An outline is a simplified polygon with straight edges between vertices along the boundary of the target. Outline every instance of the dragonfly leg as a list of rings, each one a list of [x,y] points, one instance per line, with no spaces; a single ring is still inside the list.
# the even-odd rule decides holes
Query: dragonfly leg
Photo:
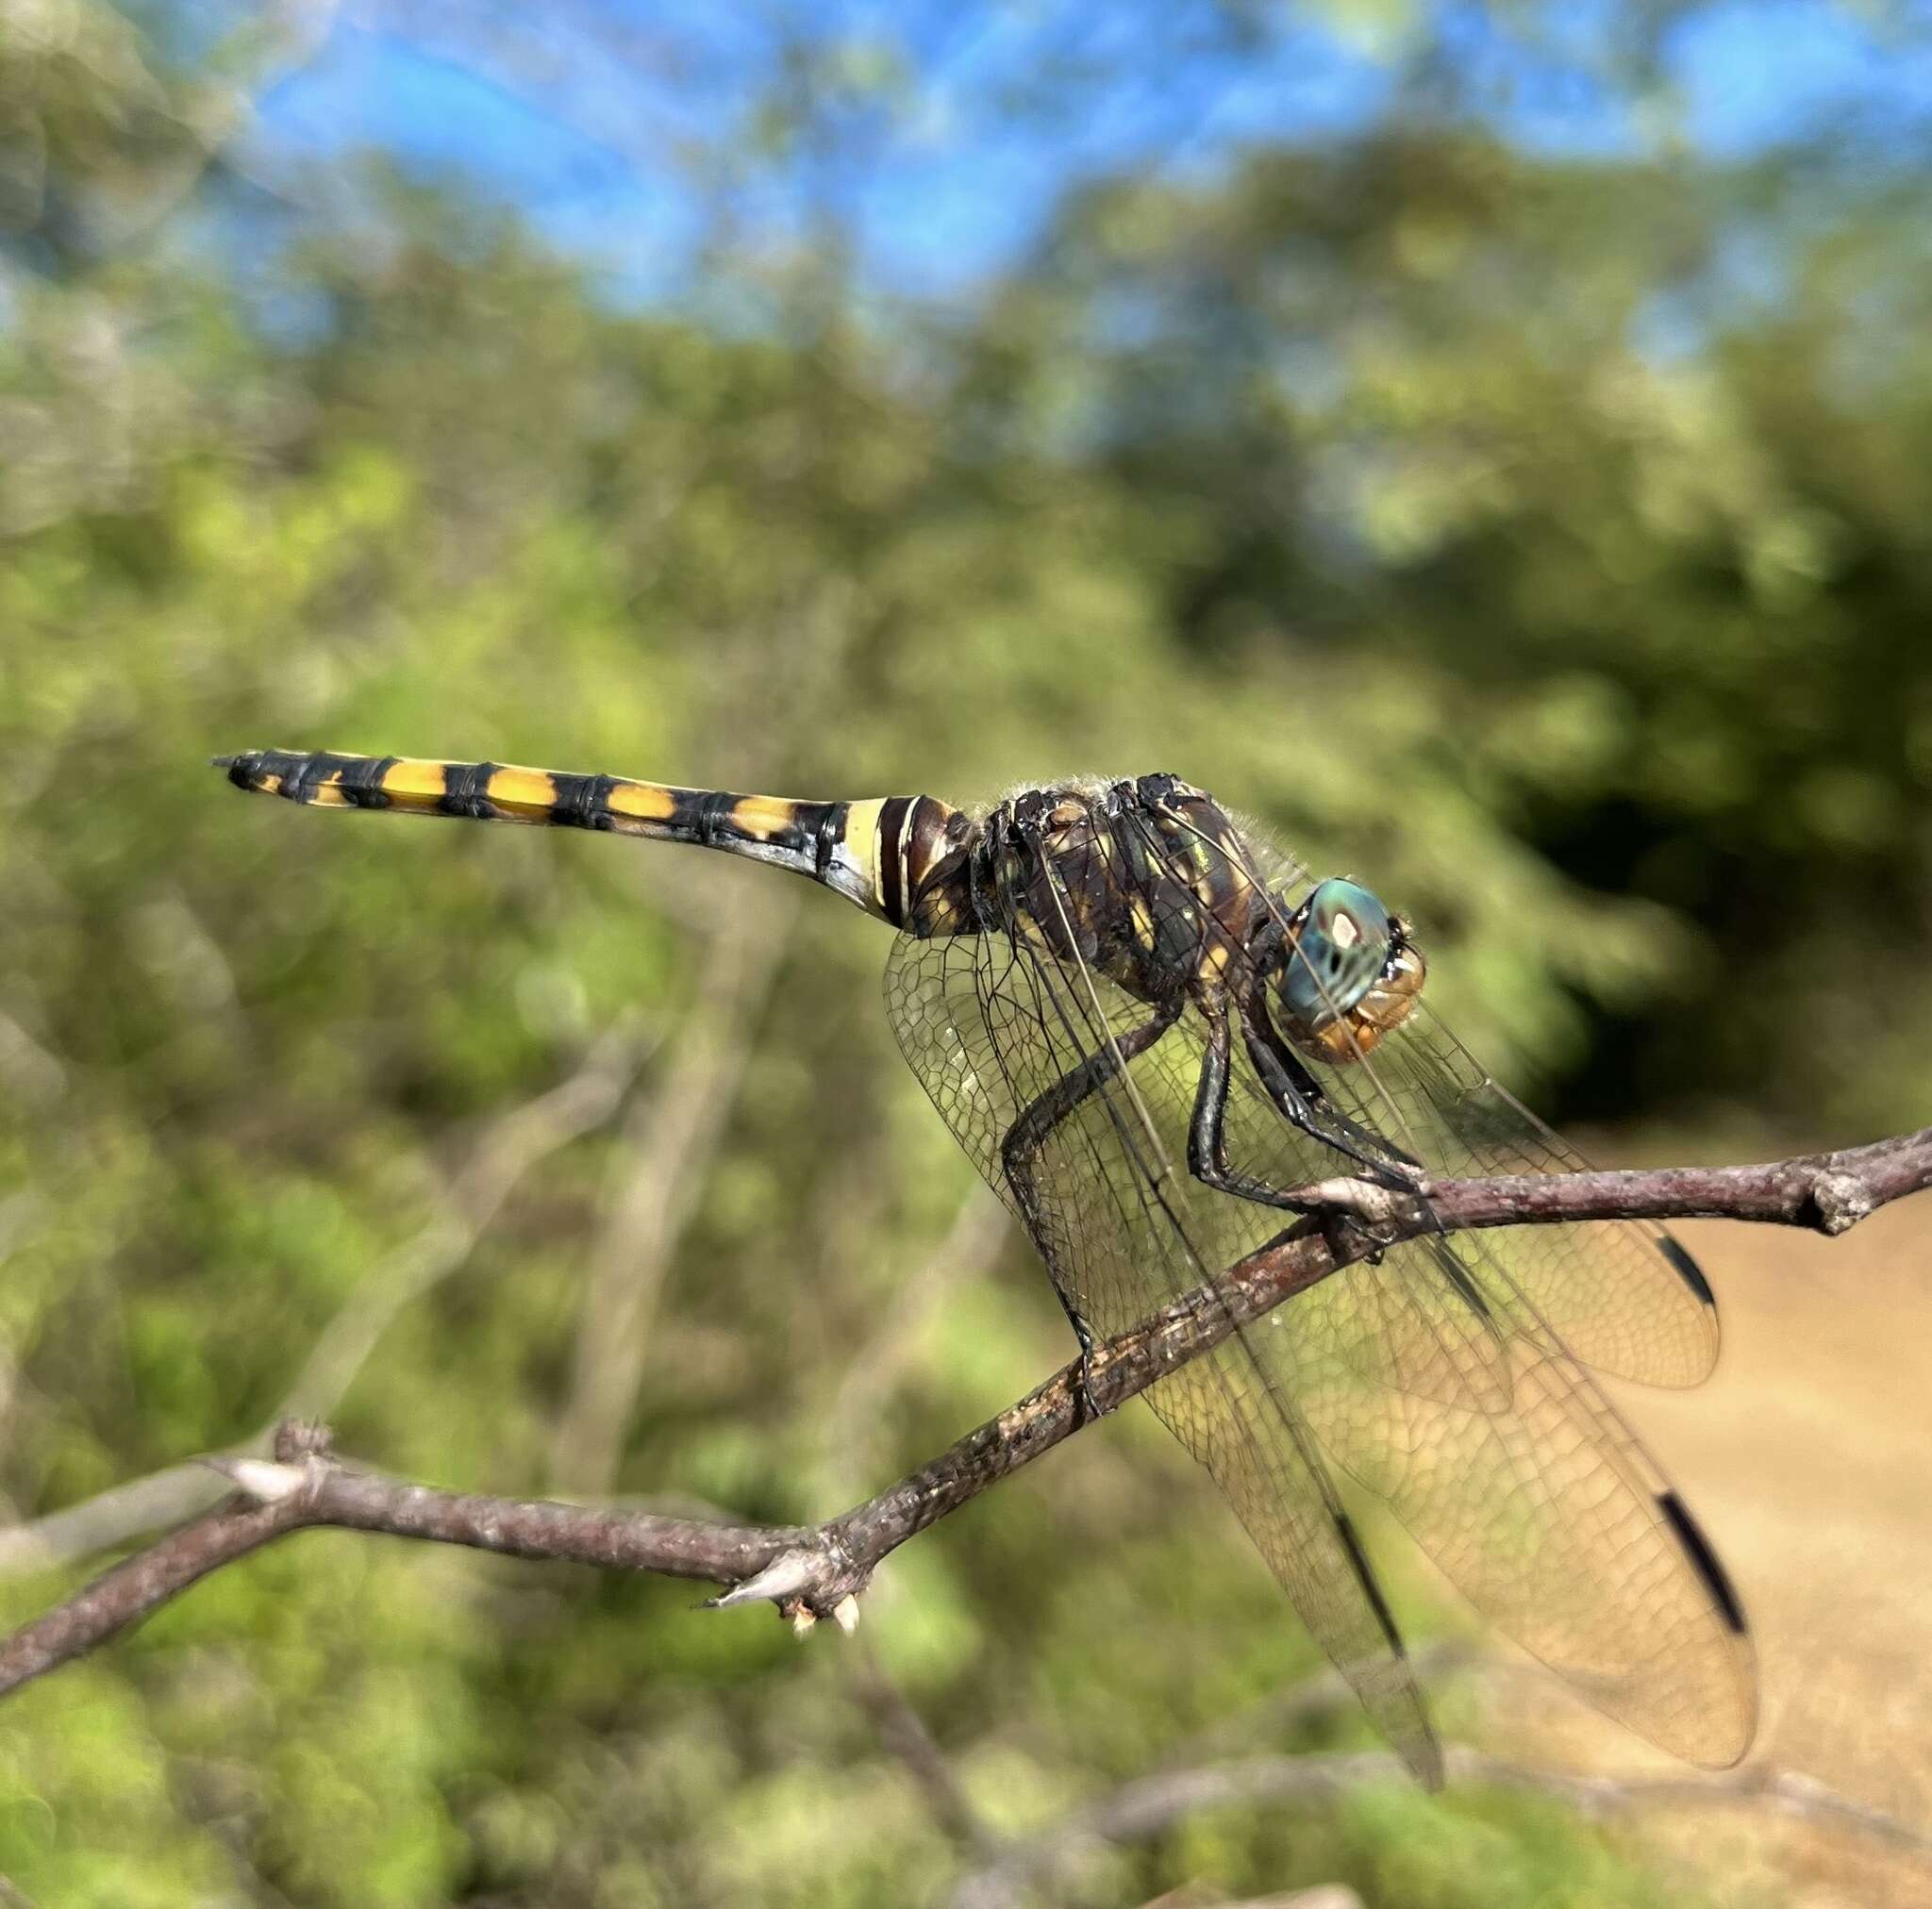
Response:
[[[1208,1187],[1268,1206],[1297,1212],[1309,1211],[1309,1204],[1254,1176],[1230,1170],[1226,1161],[1224,1122],[1230,1080],[1230,1035],[1225,1012],[1208,1016],[1209,1029],[1190,1131],[1189,1162],[1191,1173]],[[1354,1237],[1359,1224],[1347,1216],[1332,1211],[1321,1215],[1320,1229],[1338,1260],[1356,1258],[1362,1250]],[[1301,1096],[1301,1107],[1312,1117],[1312,1109],[1320,1105],[1326,1120],[1353,1126],[1318,1097],[1321,1090],[1309,1080],[1314,1094]],[[1338,1144],[1327,1132],[1308,1125],[1287,1107],[1271,1084],[1271,1096],[1295,1124],[1332,1146]],[[1379,1249],[1365,1254],[1373,1265],[1381,1261]],[[1299,1091],[1290,1074],[1288,1092]]]
[[[1118,1037],[1074,1067],[1026,1106],[1008,1129],[1000,1146],[1005,1175],[1029,1230],[1047,1260],[1055,1289],[1080,1346],[1080,1406],[1087,1419],[1101,1416],[1090,1381],[1095,1336],[1045,1248],[1046,1218],[1040,1207],[1033,1170],[1036,1157],[1056,1127],[1119,1076],[1130,1062],[1158,1040],[1178,1020],[1182,1006],[1159,1007],[1147,1022]]]
[[[1227,1162],[1224,1126],[1230,1083],[1231,1038],[1226,1010],[1203,1010],[1208,1031],[1189,1133],[1188,1162],[1191,1173],[1208,1187],[1260,1204],[1297,1211],[1304,1204],[1287,1199],[1280,1191],[1256,1176],[1229,1169]]]
[[[1370,1179],[1392,1191],[1413,1191],[1421,1164],[1383,1137],[1370,1133],[1332,1105],[1318,1083],[1288,1047],[1264,1015],[1250,1007],[1241,1009],[1241,1017],[1246,1050],[1261,1084],[1274,1104],[1294,1126],[1363,1168]]]
[[[1224,1123],[1230,1081],[1230,1033],[1225,1012],[1208,1014],[1208,1034],[1189,1137],[1189,1166],[1193,1176],[1214,1189],[1267,1206],[1296,1212],[1308,1211],[1308,1204],[1257,1177],[1230,1169],[1226,1160]],[[1320,1226],[1338,1258],[1354,1258],[1359,1250],[1349,1237],[1357,1223],[1342,1215],[1328,1212],[1322,1217]]]

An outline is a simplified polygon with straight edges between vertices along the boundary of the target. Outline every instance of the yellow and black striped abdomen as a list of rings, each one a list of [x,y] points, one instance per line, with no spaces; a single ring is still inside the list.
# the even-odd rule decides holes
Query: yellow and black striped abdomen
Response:
[[[691,843],[783,866],[826,886],[893,926],[904,926],[910,900],[939,858],[957,842],[962,819],[949,805],[924,796],[858,802],[814,802],[676,787],[602,774],[562,772],[491,763],[261,750],[215,759],[235,786],[307,805],[580,828]]]

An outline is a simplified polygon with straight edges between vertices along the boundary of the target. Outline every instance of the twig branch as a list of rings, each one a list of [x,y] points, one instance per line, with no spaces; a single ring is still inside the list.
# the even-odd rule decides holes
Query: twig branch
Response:
[[[1370,1221],[1398,1223],[1404,1236],[1429,1229],[1422,1197],[1446,1231],[1598,1220],[1719,1218],[1794,1225],[1836,1237],[1879,1207],[1932,1184],[1932,1127],[1864,1146],[1755,1166],[1616,1170],[1438,1181],[1423,1185],[1414,1195],[1394,1193],[1362,1180],[1337,1178],[1297,1189],[1310,1210],[1347,1213]]]
[[[984,1864],[995,1861],[1006,1846],[977,1812],[919,1712],[885,1670],[871,1645],[861,1637],[849,1672],[856,1699],[874,1721],[883,1746],[901,1763],[924,1799],[933,1818],[944,1833]]]
[[[986,1272],[1010,1236],[1010,1217],[983,1184],[974,1184],[941,1243],[919,1270],[897,1281],[874,1330],[836,1378],[829,1400],[818,1414],[813,1437],[818,1458],[813,1473],[832,1490],[846,1489],[872,1454],[880,1433],[884,1403],[900,1387],[928,1329],[953,1288]]]
[[[277,1433],[273,1459],[224,1458],[207,1461],[239,1488],[235,1494],[99,1577],[56,1609],[0,1642],[0,1695],[71,1660],[158,1608],[200,1579],[274,1539],[306,1528],[329,1526],[478,1548],[513,1555],[735,1583],[748,1581],[808,1534],[780,1528],[737,1527],[644,1514],[439,1491],[346,1466],[330,1454],[326,1429],[290,1420]]]
[[[1095,1847],[1150,1840],[1196,1812],[1233,1805],[1324,1800],[1372,1783],[1404,1782],[1406,1767],[1385,1751],[1259,1757],[1161,1772],[1122,1785],[1039,1835],[1005,1847],[995,1858],[961,1880],[951,1896],[951,1909],[1011,1909],[1030,1896],[1029,1885],[1049,1881]],[[1447,1773],[1453,1782],[1525,1790],[1557,1798],[1592,1818],[1640,1808],[1740,1803],[1768,1806],[1778,1813],[1851,1833],[1918,1860],[1932,1860],[1932,1835],[1797,1773],[1759,1765],[1685,1777],[1601,1777],[1517,1764],[1467,1747],[1452,1747],[1447,1753]]]
[[[466,1263],[515,1188],[537,1165],[610,1119],[630,1088],[653,1042],[622,1020],[599,1035],[574,1071],[553,1087],[490,1120],[448,1183],[441,1212],[386,1263],[379,1277],[367,1279],[319,1336],[275,1417],[321,1417],[331,1413],[400,1312]]]
[[[107,1552],[139,1536],[162,1529],[204,1508],[220,1491],[220,1481],[211,1476],[205,1462],[190,1461],[172,1465],[109,1487],[25,1522],[0,1526],[0,1579],[31,1574]]]
[[[603,1493],[612,1488],[648,1353],[658,1298],[707,1177],[705,1167],[723,1137],[751,1051],[745,1030],[773,984],[789,943],[791,911],[755,934],[747,933],[744,898],[733,891],[708,937],[699,992],[658,1090],[636,1105],[624,1132],[619,1182],[591,1258],[566,1400],[552,1441],[552,1474],[566,1489]]]
[[[1087,1419],[1077,1362],[877,1496],[815,1527],[722,1524],[631,1511],[446,1492],[348,1467],[326,1455],[325,1436],[285,1425],[276,1441],[277,1461],[216,1460],[242,1492],[96,1581],[0,1645],[0,1694],[89,1650],[233,1558],[294,1529],[332,1526],[462,1545],[518,1555],[705,1579],[729,1587],[713,1602],[722,1606],[769,1599],[802,1627],[828,1615],[849,1629],[871,1574],[896,1547],[1074,1435]],[[1525,1222],[1718,1214],[1839,1231],[1879,1205],[1932,1184],[1932,1129],[1862,1148],[1762,1167],[1553,1176],[1548,1179],[1444,1182],[1429,1189],[1429,1204],[1339,1181],[1332,1205],[1373,1220],[1372,1230],[1333,1226],[1314,1216],[1094,1352],[1085,1376],[1093,1402],[1106,1413],[1364,1253],[1422,1232],[1501,1223],[1505,1211]]]

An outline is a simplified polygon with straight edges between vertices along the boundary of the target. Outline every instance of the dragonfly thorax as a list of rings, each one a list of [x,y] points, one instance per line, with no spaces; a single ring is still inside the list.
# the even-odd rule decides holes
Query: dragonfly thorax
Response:
[[[1002,934],[1064,962],[1081,964],[1151,1004],[1266,997],[1293,1044],[1331,1065],[1359,1059],[1407,1015],[1423,985],[1426,969],[1402,921],[1357,883],[1330,878],[1297,898],[1212,797],[1169,774],[1111,783],[1073,783],[1022,791],[997,805],[975,825],[959,873],[971,893],[951,918],[977,932]]]
[[[1169,775],[1113,783],[1081,782],[1024,790],[999,804],[980,821],[970,853],[968,916],[974,932],[999,935],[1104,977],[1138,1000],[1166,1006],[1252,973],[1250,941],[1257,924],[1258,886],[1245,866],[1234,825],[1210,797]]]

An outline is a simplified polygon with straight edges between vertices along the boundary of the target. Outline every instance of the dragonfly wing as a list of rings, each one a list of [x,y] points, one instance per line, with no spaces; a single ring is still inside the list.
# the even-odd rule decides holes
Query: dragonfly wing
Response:
[[[1281,1231],[1289,1215],[1212,1192],[1186,1175],[1188,1128],[1203,1060],[1203,1032],[1191,1014],[1124,1069],[1115,1088],[1098,1095],[1051,1133],[1038,1158],[1034,1211],[1024,1210],[1006,1176],[1000,1142],[1022,1110],[1091,1054],[1130,1038],[1153,1014],[1103,978],[991,936],[929,943],[905,937],[888,971],[888,1009],[908,1060],[975,1165],[1033,1235],[1067,1304],[1104,1331],[1124,1330],[1179,1293],[1200,1285]],[[1459,1262],[1428,1240],[1392,1250],[1379,1265],[1358,1262],[1296,1298],[1296,1330],[1361,1377],[1488,1410],[1507,1407],[1511,1383],[1504,1337]],[[1283,1119],[1242,1071],[1235,1074],[1224,1125],[1230,1167],[1284,1188],[1333,1172],[1337,1155]],[[1171,1264],[1150,1256],[1149,1241],[1165,1245]]]
[[[1024,1109],[1094,1054],[1126,1038],[1152,1012],[1093,975],[996,936],[925,940],[902,935],[887,970],[887,1008],[908,1060],[974,1164],[1028,1228],[1066,1303],[1104,1335],[1124,1331],[1279,1231],[1279,1213],[1209,1194],[1185,1175],[1186,1130],[1199,1041],[1176,1026],[1071,1113],[1045,1137],[1030,1175],[1032,1197],[1022,1203],[1004,1167],[1002,1141]],[[1255,1349],[1252,1326],[1148,1388],[1153,1409],[1214,1478],[1312,1633],[1350,1681],[1379,1727],[1425,1782],[1441,1781],[1441,1759],[1396,1627],[1319,1448],[1280,1370]]]
[[[1575,1357],[1595,1370],[1652,1385],[1690,1387],[1710,1375],[1721,1337],[1714,1296],[1695,1260],[1664,1228],[1648,1221],[1593,1221],[1502,1230],[1459,1237],[1453,1256],[1466,1265],[1473,1261],[1528,1303]],[[1338,1107],[1362,1125],[1378,1130],[1444,1177],[1559,1172],[1586,1170],[1588,1161],[1499,1085],[1423,1002],[1362,1063],[1340,1070],[1310,1063]],[[1241,843],[1244,869],[1285,919],[1310,883],[1306,868],[1260,834],[1248,834]]]
[[[1375,1386],[1376,1367],[1308,1304],[1336,1286],[1334,1279],[1294,1297],[1250,1336],[1291,1395],[1329,1463],[1386,1504],[1474,1607],[1607,1713],[1690,1761],[1722,1768],[1742,1754],[1756,1724],[1754,1660],[1738,1598],[1681,1499],[1537,1304],[1514,1281],[1519,1257],[1486,1253],[1495,1235],[1460,1234],[1410,1242],[1389,1253],[1381,1269],[1353,1266],[1338,1278],[1365,1275],[1440,1294],[1453,1282],[1477,1290],[1487,1318],[1507,1347],[1506,1403],[1383,1372],[1403,1382]],[[1272,1185],[1301,1167],[1300,1144],[1282,1140],[1289,1128],[1252,1083],[1238,1076],[1227,1110],[1233,1144]],[[1387,1132],[1393,1123],[1357,1068],[1324,1073],[1324,1083],[1354,1119]],[[1432,1170],[1435,1129],[1419,1116],[1412,1091],[1397,1110]],[[1640,1229],[1608,1228],[1622,1249],[1670,1270]],[[1538,1300],[1554,1289],[1545,1261],[1532,1265]],[[1399,1094],[1409,1075],[1396,1071],[1389,1091]],[[1387,1041],[1371,1057],[1378,1076]]]
[[[1531,1326],[1511,1341],[1517,1379],[1513,1412],[1476,1414],[1412,1394],[1387,1391],[1371,1402],[1354,1386],[1324,1395],[1318,1371],[1301,1371],[1303,1404],[1325,1452],[1351,1477],[1385,1502],[1475,1608],[1607,1712],[1675,1754],[1709,1767],[1731,1765],[1748,1746],[1756,1721],[1753,1657],[1742,1611],[1709,1546],[1662,1473],[1581,1368]]]
[[[1738,1600],[1681,1500],[1565,1345],[1552,1319],[1580,1330],[1593,1353],[1653,1375],[1708,1364],[1707,1311],[1695,1280],[1643,1229],[1608,1229],[1608,1253],[1636,1257],[1645,1297],[1616,1338],[1616,1309],[1591,1311],[1606,1247],[1574,1264],[1539,1253],[1492,1253],[1479,1236],[1418,1240],[1303,1292],[1224,1348],[1212,1376],[1184,1370],[1164,1382],[1156,1407],[1215,1474],[1312,1625],[1348,1664],[1341,1623],[1283,1552],[1304,1542],[1307,1482],[1345,1559],[1361,1554],[1334,1486],[1337,1473],[1383,1500],[1474,1606],[1611,1714],[1674,1751],[1711,1766],[1732,1762],[1750,1740],[1756,1702],[1751,1651]],[[1065,1296],[1102,1331],[1120,1330],[1272,1237],[1274,1210],[1204,1189],[1185,1174],[1186,1132],[1204,1041],[1192,1010],[1053,1133],[1037,1164],[1041,1197],[1025,1217]],[[970,1075],[982,1110],[950,1120],[997,1187],[1003,1181],[997,1138],[1018,1111],[1098,1045],[1122,1042],[1150,1014],[1087,971],[994,938],[965,959],[975,977],[971,993],[935,1010],[920,955],[902,948],[888,991],[908,1054],[944,1110]],[[1315,1070],[1339,1112],[1444,1171],[1475,1161],[1564,1160],[1563,1153],[1432,1022],[1428,1041],[1394,1037],[1364,1065]],[[1335,1172],[1339,1155],[1283,1119],[1246,1068],[1236,1069],[1225,1120],[1229,1164],[1280,1187]],[[1661,1358],[1656,1308],[1690,1331],[1690,1351]],[[920,1013],[944,1027],[953,1060],[935,1069]],[[1352,1608],[1380,1600],[1361,1572]],[[1224,1450],[1232,1424],[1242,1436],[1240,1456]]]
[[[1603,1373],[1658,1386],[1690,1387],[1710,1375],[1721,1336],[1713,1293],[1694,1260],[1662,1226],[1641,1221],[1592,1221],[1563,1225],[1502,1229],[1459,1238],[1457,1251],[1514,1290],[1582,1363]],[[1344,1098],[1352,1087],[1368,1116],[1388,1122],[1392,1105],[1430,1170],[1451,1177],[1583,1170],[1589,1162],[1497,1084],[1437,1018],[1421,1006],[1369,1058],[1376,1088],[1331,1074],[1332,1090]]]

